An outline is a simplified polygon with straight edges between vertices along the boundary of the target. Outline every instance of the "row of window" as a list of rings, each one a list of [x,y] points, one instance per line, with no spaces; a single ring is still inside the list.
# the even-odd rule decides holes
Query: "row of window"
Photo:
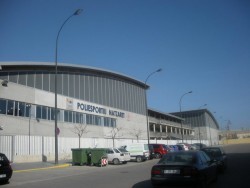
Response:
[[[57,92],[62,95],[78,99],[116,108],[141,114],[146,114],[145,97],[145,90],[144,88],[131,83],[115,79],[102,76],[86,74],[71,74],[59,72],[57,76]],[[55,92],[55,76],[53,72],[36,72],[1,72],[0,79],[4,80],[5,79],[15,83],[43,90],[50,92]]]
[[[172,129],[170,126],[166,126],[162,125],[162,129],[161,131],[160,126],[155,126],[154,128],[154,124],[150,124],[150,131],[153,132],[155,131],[157,133],[162,133],[160,132],[165,133],[165,132],[169,133],[172,133],[181,134],[181,128],[172,127]],[[191,130],[183,129],[183,133],[184,135],[188,134],[188,135],[192,134],[192,131]]]
[[[8,115],[25,117],[48,120],[55,120],[55,109],[50,107],[38,105],[35,105],[27,103],[16,101],[10,100],[0,99],[0,114],[4,114]],[[59,109],[58,108],[57,117],[58,121],[72,123],[78,123],[91,125],[95,125],[109,127],[116,127],[116,119],[112,118],[82,113],[78,112]]]

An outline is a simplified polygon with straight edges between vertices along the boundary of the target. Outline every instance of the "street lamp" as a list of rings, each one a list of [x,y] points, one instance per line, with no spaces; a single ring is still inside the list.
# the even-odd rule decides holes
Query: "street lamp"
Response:
[[[147,99],[147,90],[145,93],[145,102],[146,114],[147,128],[147,132],[148,144],[150,144],[150,141],[149,128],[148,114]],[[162,68],[158,69],[147,76],[147,77],[144,84],[146,90],[146,88],[148,79],[154,74],[158,72],[160,72],[163,70],[161,69]]]
[[[182,118],[181,110],[181,106],[182,98],[186,95],[192,93],[192,91],[190,91],[188,92],[183,94],[180,99],[179,103],[180,111],[181,118]],[[181,119],[181,131],[182,141],[183,143],[183,124]]]
[[[82,9],[79,9],[77,10],[64,21],[59,30],[57,35],[56,42],[55,60],[55,164],[58,164],[58,134],[59,130],[58,132],[57,119],[57,114],[58,116],[57,111],[57,59],[58,45],[58,41],[60,34],[60,33],[64,26],[70,18],[76,15],[79,15],[82,11]]]

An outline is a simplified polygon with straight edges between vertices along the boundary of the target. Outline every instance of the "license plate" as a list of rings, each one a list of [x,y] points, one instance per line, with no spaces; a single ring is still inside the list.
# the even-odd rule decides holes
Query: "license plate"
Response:
[[[0,178],[5,178],[6,176],[6,174],[0,174]]]
[[[180,170],[164,170],[164,173],[167,174],[180,174]]]

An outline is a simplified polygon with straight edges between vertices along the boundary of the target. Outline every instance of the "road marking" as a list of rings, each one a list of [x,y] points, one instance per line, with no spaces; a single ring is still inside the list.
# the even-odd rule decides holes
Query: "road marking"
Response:
[[[28,172],[40,170],[52,169],[59,168],[65,168],[71,166],[70,164],[61,164],[63,165],[58,165],[49,167],[37,168],[30,169],[20,170],[14,170],[13,172],[17,173],[24,172]]]

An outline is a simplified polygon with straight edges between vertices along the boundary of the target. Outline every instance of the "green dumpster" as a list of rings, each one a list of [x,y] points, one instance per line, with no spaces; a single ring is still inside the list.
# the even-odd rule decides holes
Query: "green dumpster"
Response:
[[[91,149],[91,163],[96,166],[106,166],[108,164],[107,155],[107,148],[93,148],[95,149]]]
[[[88,148],[77,148],[75,149],[71,149],[72,151],[72,165],[85,165],[89,163],[89,158],[88,156],[90,152],[90,149]]]

